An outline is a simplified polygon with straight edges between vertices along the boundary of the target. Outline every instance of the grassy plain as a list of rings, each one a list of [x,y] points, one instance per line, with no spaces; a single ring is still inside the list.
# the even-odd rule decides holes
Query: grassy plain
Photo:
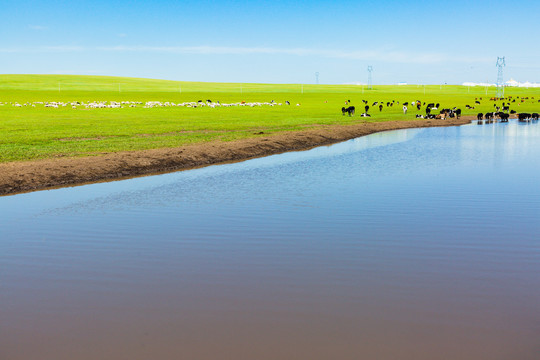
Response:
[[[416,114],[425,114],[425,106],[419,111],[409,106],[409,112],[404,116],[401,104],[386,108],[386,102],[394,100],[399,103],[414,101],[440,103],[442,107],[460,107],[464,115],[492,111],[494,102],[487,99],[495,96],[495,88],[436,85],[375,86],[372,90],[356,85],[248,84],[226,83],[202,83],[113,77],[53,75],[0,75],[0,163],[48,158],[96,155],[111,152],[176,147],[188,144],[212,141],[228,141],[284,131],[293,131],[328,125],[415,119]],[[155,101],[181,103],[207,99],[223,103],[256,102],[291,102],[290,106],[282,106],[199,108],[175,107],[145,108],[141,105],[116,109],[86,109],[80,105],[76,110],[71,107],[47,108],[40,104],[16,107],[15,102],[22,105],[40,102],[58,102],[127,101],[142,102]],[[522,103],[520,98],[510,107],[518,112],[540,112],[540,88],[507,88],[505,96],[530,98]],[[355,117],[342,116],[341,109],[347,99],[358,109]],[[371,118],[363,118],[359,116],[364,106],[362,99],[369,101]],[[385,103],[382,111],[370,105],[376,101]],[[481,105],[474,105],[475,98],[482,98]],[[472,110],[466,110],[465,104],[476,107]]]

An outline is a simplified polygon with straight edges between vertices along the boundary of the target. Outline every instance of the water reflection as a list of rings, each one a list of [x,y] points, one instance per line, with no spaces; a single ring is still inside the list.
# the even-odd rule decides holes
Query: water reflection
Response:
[[[337,145],[243,162],[165,175],[0,198],[0,298],[0,358],[4,359],[187,358],[331,358],[430,359],[443,357],[466,359],[536,359],[540,332],[540,254],[538,212],[540,208],[539,169],[540,134],[538,124],[511,124],[404,130],[376,134]]]

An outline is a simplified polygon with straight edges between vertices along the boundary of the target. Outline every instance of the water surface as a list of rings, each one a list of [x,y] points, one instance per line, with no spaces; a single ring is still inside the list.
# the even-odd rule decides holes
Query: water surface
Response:
[[[390,131],[312,150],[158,176],[33,193],[0,198],[0,360],[123,359],[476,359],[537,359],[540,352],[540,185],[540,127],[536,124],[509,124]]]

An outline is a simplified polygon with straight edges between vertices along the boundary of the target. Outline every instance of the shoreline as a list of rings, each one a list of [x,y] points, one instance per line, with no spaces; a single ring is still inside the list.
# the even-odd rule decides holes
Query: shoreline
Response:
[[[393,121],[370,123],[363,122],[351,125],[340,125],[324,126],[301,131],[282,132],[267,136],[261,135],[256,137],[229,142],[213,142],[197,144],[182,147],[111,153],[85,157],[36,160],[21,162],[11,162],[0,164],[0,196],[13,195],[22,193],[102,182],[114,181],[137,177],[154,175],[198,168],[213,165],[235,162],[293,151],[308,150],[315,147],[329,145],[383,131],[411,128],[457,126],[471,123],[475,116],[463,116],[459,119],[425,119],[405,121]]]

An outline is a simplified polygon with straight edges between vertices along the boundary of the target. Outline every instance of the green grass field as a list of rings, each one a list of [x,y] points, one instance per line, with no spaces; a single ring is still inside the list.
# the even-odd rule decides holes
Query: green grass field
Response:
[[[299,130],[321,125],[397,120],[413,120],[416,114],[425,114],[425,106],[419,111],[409,106],[408,114],[403,114],[402,105],[386,106],[386,102],[394,100],[401,102],[419,100],[428,103],[440,103],[442,107],[460,107],[464,115],[492,111],[494,102],[488,99],[495,96],[495,88],[432,85],[376,86],[371,90],[355,85],[331,85],[202,83],[115,77],[52,75],[0,75],[0,162],[18,161],[69,156],[84,156],[110,152],[183,146],[187,144],[217,140],[226,141],[255,136],[260,132],[269,133]],[[57,108],[47,108],[37,102],[56,102],[129,101],[145,103],[151,101],[182,103],[208,99],[223,103],[289,101],[291,105],[254,107],[244,106],[209,108],[168,107],[146,108],[142,105],[112,109],[87,109],[82,106],[73,109],[71,105]],[[505,94],[514,98],[530,97],[522,103],[520,98],[510,106],[518,112],[540,112],[540,89],[507,88]],[[357,108],[356,117],[342,116],[341,109],[347,99]],[[359,116],[364,106],[362,99],[369,101],[371,118],[363,118]],[[466,110],[465,105],[475,106],[475,98],[483,98],[474,110]],[[385,103],[382,112],[371,104],[376,101]]]

